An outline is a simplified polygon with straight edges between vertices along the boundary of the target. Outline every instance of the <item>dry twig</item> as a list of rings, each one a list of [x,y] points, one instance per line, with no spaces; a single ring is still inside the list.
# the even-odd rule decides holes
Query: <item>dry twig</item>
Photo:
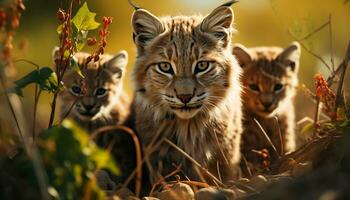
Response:
[[[281,158],[281,156],[278,152],[275,146],[272,142],[270,138],[264,129],[258,121],[254,118],[254,121],[258,126],[263,134],[267,141],[270,145],[274,151],[278,158]]]
[[[337,108],[343,104],[344,104],[343,99],[343,89],[345,77],[346,72],[347,68],[350,58],[350,43],[349,41],[347,48],[346,54],[344,59],[340,66],[339,67],[341,70],[340,81],[339,81],[336,95],[335,106],[335,113],[337,112]]]
[[[196,166],[204,172],[211,178],[213,179],[213,181],[217,182],[222,188],[224,185],[221,181],[212,174],[205,168],[203,167],[195,160],[185,152],[169,140],[167,139],[164,140],[164,141],[174,148],[183,155],[189,160]]]
[[[169,174],[164,177],[162,177],[154,184],[153,185],[149,194],[149,196],[153,196],[154,191],[156,187],[166,180],[168,178],[174,175],[180,171],[181,165],[179,165],[175,170],[169,173]]]
[[[109,126],[103,127],[97,130],[92,133],[91,138],[92,139],[96,138],[97,136],[98,135],[104,132],[107,132],[117,130],[121,130],[126,133],[130,135],[132,138],[134,143],[136,154],[136,161],[137,165],[136,169],[137,173],[136,174],[135,189],[135,193],[138,197],[140,195],[141,189],[142,169],[142,157],[141,146],[139,140],[137,136],[133,130],[127,127],[120,125],[115,125],[113,126]]]

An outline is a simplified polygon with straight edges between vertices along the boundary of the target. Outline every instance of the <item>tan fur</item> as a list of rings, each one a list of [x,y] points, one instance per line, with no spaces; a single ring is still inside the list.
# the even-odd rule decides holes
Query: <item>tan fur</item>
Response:
[[[231,39],[233,15],[231,8],[222,5],[206,17],[198,16],[180,16],[159,18],[142,9],[135,11],[132,21],[134,29],[134,38],[138,51],[133,73],[136,90],[135,98],[136,118],[136,128],[140,136],[143,147],[147,147],[155,139],[156,143],[166,137],[215,175],[218,171],[217,164],[223,181],[233,179],[237,172],[235,168],[240,157],[241,117],[240,84],[239,77],[241,70],[231,51],[230,43]],[[150,157],[151,165],[155,174],[151,174],[151,179],[157,179],[158,175],[164,176],[181,164],[182,174],[193,180],[200,180],[199,175],[193,165],[179,152],[163,142]],[[198,61],[209,61],[208,70],[202,73],[196,70]],[[159,63],[170,63],[174,74],[161,72]],[[185,105],[192,108],[186,110]],[[155,138],[159,132],[161,137]]]
[[[61,120],[65,117],[74,119],[77,123],[91,133],[94,130],[103,126],[119,124],[123,123],[129,112],[129,101],[127,95],[122,90],[122,81],[125,71],[125,67],[127,63],[127,53],[123,51],[114,56],[104,54],[98,62],[91,61],[86,67],[85,63],[89,54],[85,53],[78,53],[74,55],[74,58],[78,64],[84,76],[84,78],[80,76],[77,72],[70,68],[68,68],[63,79],[64,84],[66,88],[59,94],[61,112],[60,114]],[[98,88],[102,88],[106,89],[105,96],[100,97],[96,95],[96,91]],[[81,88],[82,91],[80,96],[71,91],[73,86],[77,86]],[[85,108],[92,106],[90,112]]]
[[[253,163],[253,167],[260,169],[262,167],[257,164],[261,164],[262,159],[257,154],[252,152],[252,150],[268,149],[272,159],[272,164],[276,159],[276,155],[259,128],[253,119],[257,119],[269,136],[279,153],[282,152],[287,153],[295,150],[295,119],[293,99],[298,82],[297,74],[299,65],[300,47],[298,43],[295,42],[285,49],[278,47],[264,47],[246,48],[242,45],[235,45],[233,51],[243,69],[242,82],[244,86],[243,98],[244,104],[244,132],[242,138],[242,152],[248,161]],[[282,138],[280,137],[279,130],[280,129]],[[259,91],[255,91],[257,86]],[[276,121],[277,116],[278,122]]]

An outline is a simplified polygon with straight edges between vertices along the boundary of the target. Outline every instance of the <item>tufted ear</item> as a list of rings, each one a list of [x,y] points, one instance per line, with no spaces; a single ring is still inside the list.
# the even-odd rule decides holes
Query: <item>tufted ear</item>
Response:
[[[217,39],[218,41],[223,43],[223,46],[227,46],[229,44],[231,35],[233,30],[232,25],[234,17],[233,11],[230,7],[230,6],[237,1],[230,1],[230,2],[220,6],[214,10],[207,16],[204,19],[200,25],[200,30],[204,33],[211,35],[212,37]]]
[[[287,67],[291,67],[292,72],[293,71],[297,71],[299,64],[299,63],[301,52],[300,44],[298,42],[294,41],[279,54],[276,60],[281,63],[285,66]]]
[[[114,77],[119,78],[121,78],[126,67],[128,62],[128,56],[127,52],[123,50],[115,55],[104,64],[105,69],[112,73]]]
[[[133,33],[134,41],[137,46],[142,48],[145,46],[152,40],[157,36],[165,31],[165,29],[159,18],[154,15],[148,11],[144,9],[138,9],[133,13],[132,20]]]
[[[249,49],[244,46],[244,45],[236,43],[236,44],[233,45],[233,48],[232,52],[236,57],[241,67],[243,68],[252,61],[252,58],[249,52]]]

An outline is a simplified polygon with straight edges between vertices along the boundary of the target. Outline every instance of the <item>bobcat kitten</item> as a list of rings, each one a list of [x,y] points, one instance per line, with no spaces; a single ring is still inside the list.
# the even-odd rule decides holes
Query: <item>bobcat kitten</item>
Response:
[[[103,126],[119,124],[123,123],[127,116],[129,111],[129,102],[127,97],[122,88],[122,81],[127,63],[127,53],[122,51],[114,56],[110,55],[102,55],[99,61],[97,63],[92,61],[86,65],[86,60],[89,55],[88,53],[75,53],[74,58],[81,70],[84,77],[80,75],[70,67],[68,67],[63,79],[66,88],[61,92],[59,96],[61,104],[60,105],[61,111],[60,115],[61,119],[66,117],[74,119],[80,126],[84,128],[90,133],[96,129]],[[58,51],[53,54],[57,55]]]
[[[240,157],[241,119],[241,100],[240,96],[241,86],[239,79],[241,70],[232,52],[231,42],[233,15],[232,9],[227,4],[219,7],[205,17],[199,16],[179,16],[159,18],[144,9],[139,9],[134,12],[132,19],[132,23],[134,31],[134,39],[137,49],[137,58],[133,72],[136,90],[135,98],[136,120],[136,128],[143,146],[145,150],[166,138],[175,144],[212,173],[218,175],[218,170],[224,182],[234,178],[237,172],[236,168]],[[183,174],[191,180],[200,180],[202,173],[182,154],[168,144],[163,142],[150,157],[148,167],[150,172],[151,180],[155,181],[158,177],[167,175],[177,167],[181,166]]]
[[[86,65],[86,61],[89,53],[75,53],[74,58],[81,70],[84,78],[71,68],[67,68],[63,81],[66,87],[60,94],[61,111],[60,115],[61,119],[67,117],[73,119],[79,125],[87,130],[90,134],[99,128],[109,125],[115,125],[124,123],[129,114],[129,110],[130,104],[127,96],[123,91],[122,82],[125,72],[125,68],[127,64],[128,58],[127,52],[122,51],[115,55],[101,55],[99,62],[91,62]],[[134,144],[132,138],[127,134],[120,131],[111,131],[101,133],[95,137],[95,141],[101,148],[110,148],[111,153],[117,162],[122,172],[120,176],[116,176],[106,171],[102,170],[97,177],[100,187],[105,190],[112,191],[118,184],[122,184],[130,174],[136,165]],[[54,55],[58,54],[55,49]]]
[[[270,153],[272,163],[276,158],[276,154],[256,123],[255,124],[254,119],[258,121],[266,132],[279,153],[287,153],[295,150],[295,117],[293,99],[295,95],[298,79],[297,75],[298,71],[300,54],[301,52],[299,43],[294,42],[285,49],[277,47],[263,47],[247,48],[240,44],[234,45],[233,52],[243,69],[242,81],[244,88],[243,96],[244,106],[244,119],[243,124],[244,130],[242,138],[241,150],[247,161],[256,166],[262,162],[260,156],[251,150],[258,150],[267,149]],[[257,169],[262,168],[259,165]]]

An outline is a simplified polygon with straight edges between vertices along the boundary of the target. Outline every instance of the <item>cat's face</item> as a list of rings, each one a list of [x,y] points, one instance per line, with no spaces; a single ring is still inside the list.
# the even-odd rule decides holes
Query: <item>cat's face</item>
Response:
[[[138,10],[134,13],[132,21],[134,29],[134,38],[138,51],[138,55],[134,70],[134,76],[137,90],[143,97],[147,101],[148,105],[153,106],[162,112],[175,113],[176,116],[183,119],[188,119],[193,117],[200,112],[207,112],[217,105],[225,96],[231,84],[233,74],[239,74],[240,69],[233,67],[235,60],[231,53],[230,40],[233,29],[232,27],[233,15],[232,9],[226,6],[221,6],[213,11],[211,14],[204,18],[200,16],[182,16],[158,18],[147,11],[142,9]]]
[[[295,94],[295,89],[298,81],[297,76],[300,54],[300,47],[298,43],[294,42],[291,45],[284,49],[276,47],[270,47],[246,48],[242,45],[237,45],[233,48],[233,52],[236,56],[243,70],[242,82],[244,86],[243,98],[245,107],[250,111],[264,117],[271,117],[276,115],[280,109],[282,109],[286,102],[291,101],[291,99]]]
[[[61,112],[63,116],[69,112],[69,116],[74,116],[85,121],[97,119],[110,111],[118,100],[122,90],[122,79],[125,72],[125,67],[127,64],[127,53],[123,51],[114,56],[108,55],[103,55],[98,62],[91,61],[86,67],[85,63],[89,54],[85,53],[78,53],[74,55],[74,57],[80,68],[84,77],[80,76],[77,72],[71,69],[67,70],[64,76],[63,81],[66,88],[60,93],[61,107]]]

